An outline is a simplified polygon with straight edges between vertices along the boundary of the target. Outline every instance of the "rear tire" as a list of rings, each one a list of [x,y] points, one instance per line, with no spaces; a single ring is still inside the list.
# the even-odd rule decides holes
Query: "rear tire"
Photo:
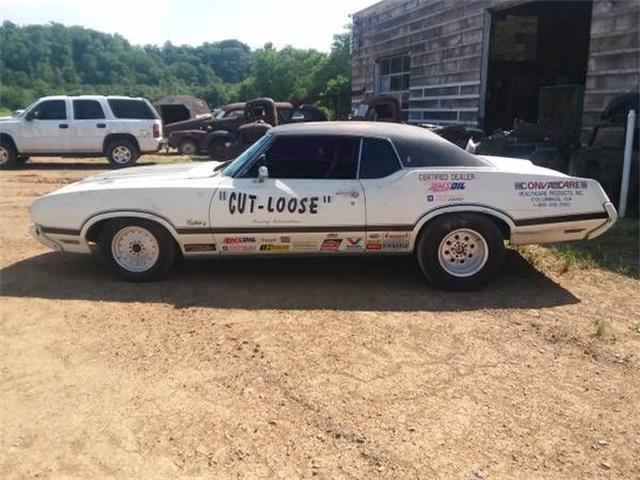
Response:
[[[137,146],[130,140],[122,139],[113,141],[107,146],[105,153],[110,164],[113,168],[124,168],[135,164],[139,156],[139,152]]]
[[[0,140],[0,169],[10,169],[18,166],[22,163],[19,162],[17,153],[13,144],[5,140]]]
[[[444,215],[435,219],[428,224],[417,242],[416,255],[421,269],[426,277],[433,286],[449,290],[463,291],[477,289],[485,285],[500,269],[504,261],[505,254],[503,237],[495,223],[483,215],[474,213]]]
[[[103,229],[98,239],[98,253],[101,261],[118,276],[128,281],[141,282],[157,280],[165,276],[174,262],[176,254],[176,246],[173,238],[163,227],[154,222],[144,219],[123,219],[110,221]]]

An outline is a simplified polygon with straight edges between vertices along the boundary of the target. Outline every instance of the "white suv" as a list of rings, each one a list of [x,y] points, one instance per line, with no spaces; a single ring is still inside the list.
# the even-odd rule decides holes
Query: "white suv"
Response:
[[[0,118],[0,168],[9,168],[18,166],[28,160],[30,155],[47,156],[95,156],[106,155],[111,165],[118,168],[130,166],[135,163],[141,153],[158,151],[161,143],[162,132],[161,121],[153,106],[146,99],[115,96],[52,96],[39,99],[23,111],[13,117]]]

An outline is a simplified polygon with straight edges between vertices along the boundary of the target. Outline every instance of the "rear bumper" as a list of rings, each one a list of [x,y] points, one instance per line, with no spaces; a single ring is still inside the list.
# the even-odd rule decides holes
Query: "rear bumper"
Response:
[[[587,239],[591,239],[596,237],[602,234],[612,227],[615,223],[618,217],[617,211],[614,206],[611,202],[605,202],[604,207],[607,213],[608,217],[606,221],[601,225],[594,229],[589,232],[586,237]]]
[[[591,239],[602,234],[612,227],[617,218],[617,213],[612,203],[608,201],[603,204],[604,211],[600,212],[554,217],[544,217],[516,222],[516,226],[511,233],[510,243],[514,245],[551,243]]]

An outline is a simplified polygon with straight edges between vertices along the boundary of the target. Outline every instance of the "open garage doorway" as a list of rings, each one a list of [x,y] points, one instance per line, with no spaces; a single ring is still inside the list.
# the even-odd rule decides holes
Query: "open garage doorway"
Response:
[[[486,63],[486,85],[484,111],[484,127],[487,134],[499,129],[511,130],[518,121],[541,124],[552,130],[559,144],[567,144],[579,137],[583,98],[589,48],[592,1],[534,1],[507,8],[492,10],[490,14],[490,35]]]

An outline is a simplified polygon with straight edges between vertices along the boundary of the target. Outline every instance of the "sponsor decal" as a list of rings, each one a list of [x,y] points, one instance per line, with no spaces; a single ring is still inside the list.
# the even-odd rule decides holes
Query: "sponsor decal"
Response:
[[[547,190],[578,189],[584,189],[588,188],[588,182],[579,180],[569,180],[565,181],[541,181],[515,182],[515,190]]]
[[[409,232],[388,232],[383,235],[384,240],[408,240],[410,237],[411,233]]]
[[[366,246],[366,250],[381,250],[382,248],[382,243],[381,234],[373,233],[375,234],[369,234],[367,238]]]
[[[449,203],[460,202],[464,201],[464,197],[458,196],[441,195],[437,195],[429,194],[431,195],[427,195],[427,202],[445,202]]]
[[[264,245],[260,245],[260,251],[288,251],[290,247],[290,245],[277,244],[262,244]]]
[[[280,242],[283,243],[291,243],[291,238],[288,236],[281,236],[280,238]]]
[[[418,176],[419,180],[425,182],[431,182],[435,181],[440,182],[458,182],[471,181],[475,180],[475,174],[467,172],[454,172],[452,173],[423,173]]]
[[[185,251],[190,252],[207,252],[216,251],[216,245],[214,244],[185,244]]]
[[[241,243],[239,244],[222,245],[221,249],[225,252],[252,252],[256,251],[256,244],[243,244]]]
[[[254,243],[256,242],[256,238],[247,236],[248,237],[225,237],[223,240],[223,244],[231,245],[232,244],[239,244]]]
[[[342,241],[342,239],[327,239],[325,240],[324,240],[321,246],[320,251],[338,251]]]
[[[514,183],[514,188],[519,196],[529,200],[532,206],[538,208],[548,208],[571,207],[575,198],[580,197],[584,195],[584,190],[588,188],[588,182],[581,180],[562,180],[560,181],[523,181]]]
[[[361,237],[349,237],[345,238],[345,249],[348,250],[362,250],[363,248],[363,238]]]
[[[382,246],[383,250],[404,250],[408,249],[410,244],[408,240],[386,240],[382,242]]]
[[[204,220],[193,218],[188,218],[186,221],[187,225],[194,226],[201,226],[206,224]]]
[[[295,240],[292,244],[292,249],[295,250],[317,250],[317,241],[313,240]]]
[[[429,186],[428,191],[436,193],[439,192],[456,191],[465,190],[466,186],[465,187],[465,182],[432,182]]]
[[[228,211],[231,215],[242,214],[251,214],[258,211],[265,211],[269,213],[312,214],[317,214],[320,203],[331,203],[331,196],[324,196],[321,198],[317,196],[307,197],[290,197],[280,196],[276,197],[270,196],[262,199],[255,195],[238,192],[230,192],[228,195],[228,201],[226,195],[220,197],[223,201],[227,201]]]

